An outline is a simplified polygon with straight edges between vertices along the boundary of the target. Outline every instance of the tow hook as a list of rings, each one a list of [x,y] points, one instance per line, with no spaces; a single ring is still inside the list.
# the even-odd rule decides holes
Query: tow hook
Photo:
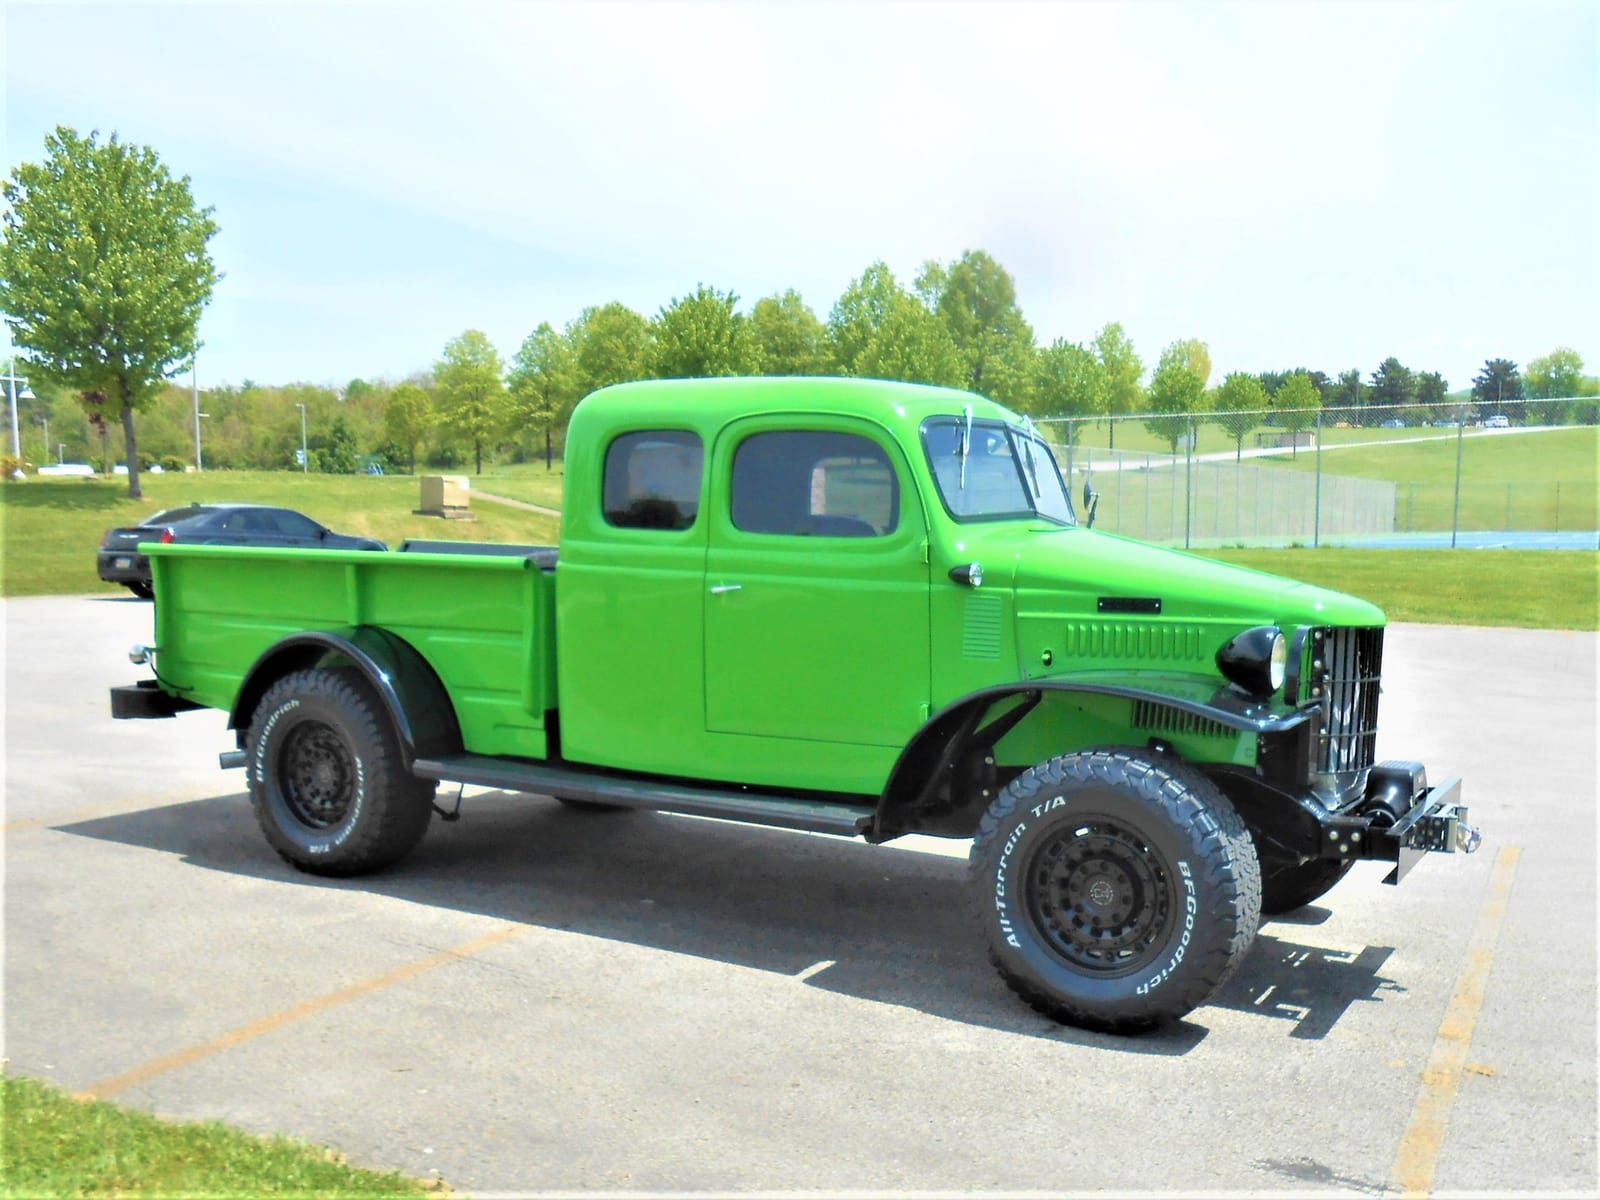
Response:
[[[1455,848],[1465,854],[1470,854],[1475,852],[1479,849],[1482,839],[1480,830],[1463,822],[1457,822],[1455,832]]]

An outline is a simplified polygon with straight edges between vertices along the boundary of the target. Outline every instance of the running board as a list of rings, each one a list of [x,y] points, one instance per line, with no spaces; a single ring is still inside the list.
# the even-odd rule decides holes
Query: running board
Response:
[[[787,829],[858,837],[870,828],[876,811],[872,807],[754,792],[724,790],[619,777],[594,771],[463,753],[437,759],[416,759],[411,770],[419,778],[464,783],[504,790],[549,795],[574,800],[724,819]]]

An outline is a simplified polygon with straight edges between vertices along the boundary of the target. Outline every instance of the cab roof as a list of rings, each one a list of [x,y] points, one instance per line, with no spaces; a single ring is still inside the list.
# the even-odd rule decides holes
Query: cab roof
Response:
[[[959,416],[971,405],[974,418],[1000,419],[1014,424],[1021,419],[1009,410],[981,396],[956,389],[885,380],[834,377],[772,376],[637,381],[609,386],[586,397],[575,410],[573,424],[578,430],[592,424],[604,429],[672,428],[698,431],[709,442],[717,430],[742,417],[786,412],[852,416],[868,419],[907,438],[914,438],[922,422],[931,415]]]

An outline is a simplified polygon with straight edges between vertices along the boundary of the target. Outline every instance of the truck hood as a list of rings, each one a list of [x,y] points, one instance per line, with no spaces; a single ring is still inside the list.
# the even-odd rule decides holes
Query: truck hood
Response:
[[[990,529],[967,543],[983,561],[989,583],[1015,586],[1018,616],[1102,617],[1108,613],[1153,616],[1157,600],[1161,619],[1275,623],[1288,627],[1299,625],[1380,626],[1385,623],[1382,610],[1364,600],[1297,581],[1085,528],[1029,525]]]

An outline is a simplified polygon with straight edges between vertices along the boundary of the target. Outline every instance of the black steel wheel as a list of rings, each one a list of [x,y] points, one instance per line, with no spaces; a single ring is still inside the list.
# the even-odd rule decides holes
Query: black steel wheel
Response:
[[[266,839],[282,857],[301,870],[324,875],[352,875],[381,869],[401,859],[420,841],[431,819],[434,784],[409,774],[389,714],[355,671],[315,668],[286,674],[267,689],[253,715],[246,738],[248,784],[252,805]]]
[[[1172,926],[1177,892],[1169,866],[1138,832],[1098,814],[1055,832],[1035,849],[1025,870],[1028,917],[1048,947],[1073,967],[1096,973],[1125,973],[1145,966]]]
[[[291,813],[301,823],[311,829],[334,828],[348,816],[357,788],[358,768],[350,749],[331,726],[318,721],[306,721],[292,728],[285,737],[278,755],[277,768],[285,802]]]
[[[1008,986],[1038,1011],[1062,1022],[1115,1032],[1137,1032],[1180,1018],[1211,997],[1245,957],[1260,920],[1260,872],[1251,836],[1232,806],[1205,776],[1178,761],[1125,750],[1097,750],[1057,757],[1018,776],[992,803],[973,842],[969,875],[992,960]]]

